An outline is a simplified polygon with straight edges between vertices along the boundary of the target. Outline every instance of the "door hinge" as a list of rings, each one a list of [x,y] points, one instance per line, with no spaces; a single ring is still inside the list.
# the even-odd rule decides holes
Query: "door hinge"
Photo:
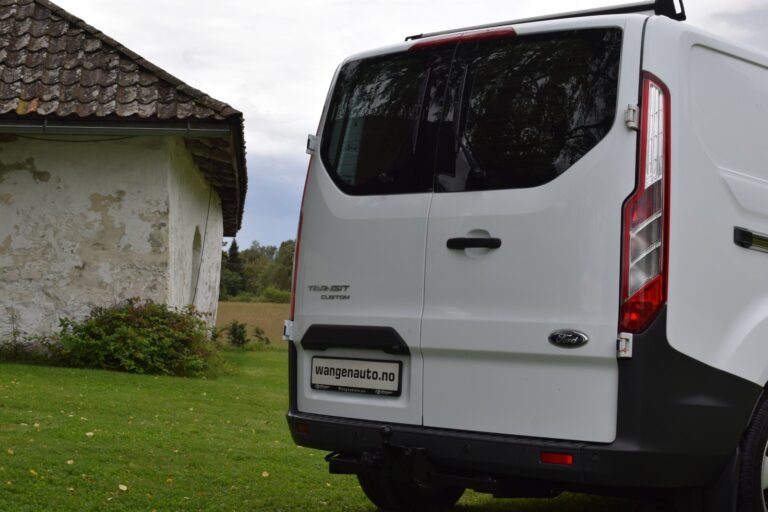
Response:
[[[618,334],[617,341],[617,358],[632,358],[633,352],[632,341],[633,343],[633,334],[623,332]]]
[[[317,151],[318,145],[318,137],[310,133],[307,138],[306,153],[312,155]]]
[[[639,109],[637,105],[629,105],[625,112],[624,119],[626,124],[628,128],[632,130],[639,131]]]
[[[283,341],[293,341],[293,321],[289,320],[285,320],[284,322],[282,338]]]

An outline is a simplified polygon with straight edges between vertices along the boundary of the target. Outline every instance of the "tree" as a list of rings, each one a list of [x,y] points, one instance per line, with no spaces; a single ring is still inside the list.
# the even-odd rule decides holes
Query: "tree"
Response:
[[[270,285],[278,289],[288,291],[291,289],[292,269],[295,250],[295,241],[291,240],[286,240],[280,246],[270,276]]]
[[[240,256],[239,248],[236,239],[233,239],[228,251],[227,265],[229,270],[238,274],[242,273],[243,265]]]
[[[271,301],[277,296],[282,296],[291,289],[292,269],[295,250],[295,240],[289,240],[282,242],[279,247],[271,245],[262,245],[255,240],[249,248],[240,251],[237,243],[234,239],[227,252],[222,252],[222,260],[220,290],[220,298],[225,299],[241,295],[244,300],[259,300],[259,298]]]

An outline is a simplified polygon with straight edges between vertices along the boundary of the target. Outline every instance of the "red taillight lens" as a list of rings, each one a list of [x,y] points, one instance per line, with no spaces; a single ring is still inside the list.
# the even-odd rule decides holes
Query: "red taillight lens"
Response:
[[[573,455],[566,453],[542,452],[540,454],[540,462],[545,464],[566,465],[573,465]]]
[[[667,267],[669,219],[670,143],[670,97],[668,89],[660,80],[649,73],[644,73],[637,184],[635,191],[625,203],[623,214],[623,244],[622,259],[620,331],[636,333],[645,329],[667,301]]]
[[[303,210],[309,176],[314,157],[314,154],[310,159],[308,166],[302,197],[297,230],[295,249],[293,266],[291,291],[290,315],[289,320],[293,321],[295,317],[296,295],[296,288],[297,284],[300,246],[303,222]]]

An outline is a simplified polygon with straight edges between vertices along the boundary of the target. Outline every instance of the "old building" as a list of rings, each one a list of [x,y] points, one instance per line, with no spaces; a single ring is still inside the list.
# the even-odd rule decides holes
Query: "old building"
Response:
[[[47,0],[0,0],[0,340],[7,339],[14,328],[30,334],[50,332],[63,316],[80,318],[95,305],[104,305],[135,296],[180,306],[192,303],[201,310],[216,313],[222,236],[234,236],[240,227],[246,190],[246,176],[242,113],[189,86]]]

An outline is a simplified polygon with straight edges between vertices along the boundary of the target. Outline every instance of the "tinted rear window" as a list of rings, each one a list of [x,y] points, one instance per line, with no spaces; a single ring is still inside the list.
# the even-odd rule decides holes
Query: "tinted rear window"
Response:
[[[442,117],[439,106],[443,98],[452,52],[449,47],[425,52],[408,52],[350,62],[341,68],[331,101],[323,134],[321,153],[324,162],[339,187],[350,194],[385,194],[427,191],[432,190],[434,149],[437,127]]]
[[[454,65],[455,82],[459,90],[455,97],[456,107],[449,110],[450,116],[444,125],[438,181],[438,190],[451,191],[533,187],[551,181],[569,168],[603,139],[613,125],[616,110],[621,40],[621,30],[596,29],[553,33],[472,43],[460,46]]]
[[[460,45],[393,54],[350,62],[341,68],[324,127],[321,154],[324,164],[339,187],[350,194],[386,194],[430,191],[457,191],[533,187],[553,180],[591,150],[609,131],[615,119],[622,32],[618,29],[594,29],[521,36],[516,38],[473,42]]]

